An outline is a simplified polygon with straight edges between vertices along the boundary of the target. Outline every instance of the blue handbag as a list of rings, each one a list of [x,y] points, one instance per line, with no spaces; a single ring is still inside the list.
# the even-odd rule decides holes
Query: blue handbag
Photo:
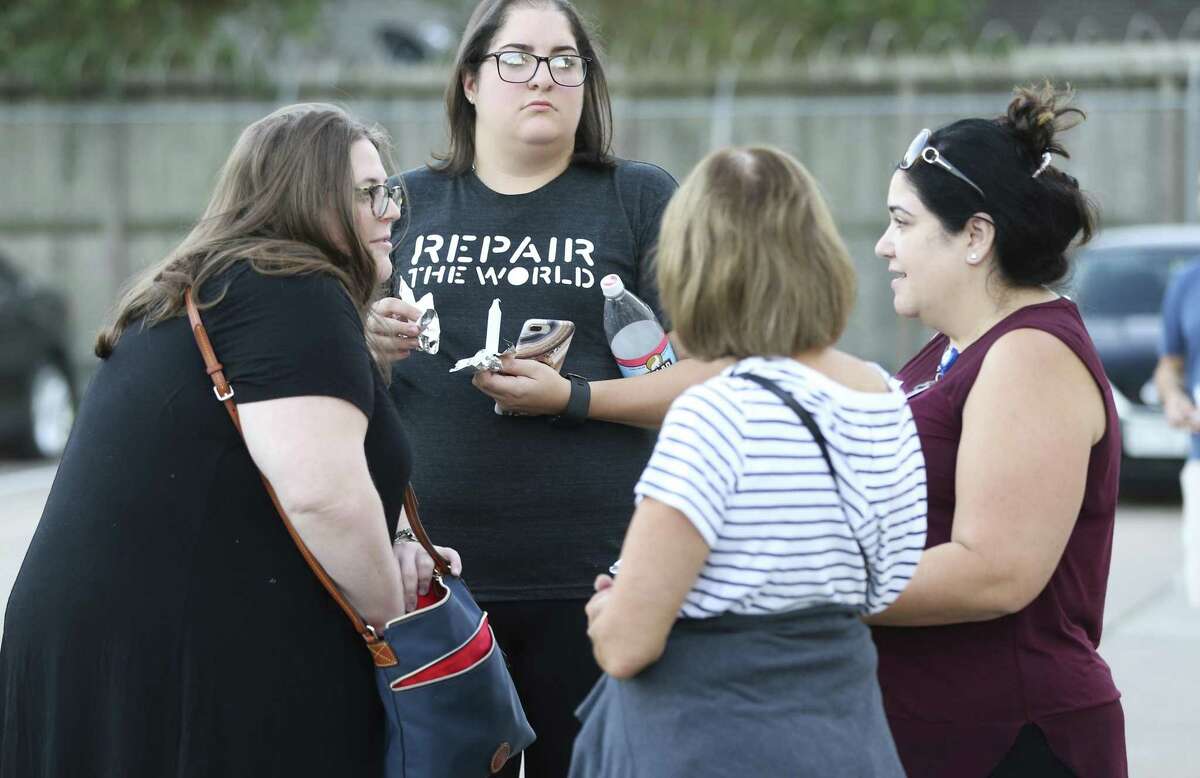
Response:
[[[420,521],[415,493],[407,485],[404,497],[405,512],[415,537],[434,561],[435,570],[429,593],[418,598],[417,609],[387,623],[382,637],[359,616],[299,536],[264,475],[262,481],[287,530],[309,567],[364,640],[376,669],[377,687],[388,719],[386,778],[470,778],[498,773],[512,756],[520,753],[535,739],[485,612],[480,609],[462,580],[452,574],[449,562],[432,545]],[[217,396],[240,434],[241,428],[232,387],[225,377],[204,328],[190,288],[186,290],[185,301],[192,330]]]

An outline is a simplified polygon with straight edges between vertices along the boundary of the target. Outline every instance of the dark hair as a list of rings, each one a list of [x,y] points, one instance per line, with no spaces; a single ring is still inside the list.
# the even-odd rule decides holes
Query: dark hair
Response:
[[[1084,121],[1085,113],[1068,105],[1072,95],[1070,91],[1061,92],[1048,82],[1041,85],[1017,88],[1005,114],[992,120],[974,118],[957,121],[934,132],[928,142],[984,191],[983,197],[966,183],[935,165],[919,163],[904,171],[923,204],[936,216],[945,230],[953,234],[961,233],[972,214],[987,213],[995,223],[995,248],[997,267],[1005,280],[1015,286],[1051,285],[1065,278],[1069,269],[1066,251],[1076,237],[1086,244],[1096,227],[1096,208],[1075,178],[1049,164],[1035,177],[1046,153],[1070,157],[1056,135]]]
[[[474,133],[475,127],[475,107],[467,99],[462,85],[463,77],[469,72],[478,72],[483,56],[504,23],[512,6],[521,3],[534,7],[550,7],[562,13],[568,20],[580,54],[589,59],[582,112],[575,136],[573,161],[600,167],[611,166],[612,118],[610,95],[598,47],[580,14],[568,0],[482,0],[470,16],[459,46],[452,76],[445,93],[445,107],[450,139],[448,152],[434,157],[440,161],[430,167],[451,175],[459,175],[472,169],[475,155]]]
[[[138,275],[117,305],[111,322],[100,332],[95,345],[96,356],[107,359],[128,325],[142,318],[146,327],[183,314],[185,289],[197,287],[237,262],[249,262],[259,273],[284,276],[326,272],[339,280],[364,318],[378,287],[374,260],[356,230],[354,215],[354,186],[350,157],[351,146],[360,139],[370,140],[387,160],[388,142],[383,130],[359,122],[337,106],[323,104],[299,104],[282,108],[245,128],[224,164],[203,218],[167,257]],[[223,290],[216,299],[196,300],[200,308],[210,307],[221,299]]]

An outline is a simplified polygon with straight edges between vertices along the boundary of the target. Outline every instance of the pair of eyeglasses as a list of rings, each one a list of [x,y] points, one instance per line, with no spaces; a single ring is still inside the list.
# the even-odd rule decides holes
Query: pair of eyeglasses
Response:
[[[555,55],[546,57],[520,51],[500,51],[483,55],[480,61],[490,58],[495,59],[499,77],[504,81],[511,83],[526,83],[533,79],[540,65],[544,62],[553,81],[563,87],[578,87],[584,83],[587,73],[587,65],[591,59],[577,55]]]
[[[368,198],[371,206],[371,211],[375,218],[383,218],[387,211],[390,202],[394,202],[399,210],[403,210],[403,188],[395,177],[390,177],[386,184],[380,184],[359,188],[355,190]]]
[[[951,163],[935,148],[928,143],[932,133],[931,129],[925,128],[920,131],[910,144],[899,165],[900,169],[907,170],[913,166],[917,160],[922,160],[929,164],[938,166],[965,182],[978,192],[981,197],[985,197],[983,190],[967,176]]]

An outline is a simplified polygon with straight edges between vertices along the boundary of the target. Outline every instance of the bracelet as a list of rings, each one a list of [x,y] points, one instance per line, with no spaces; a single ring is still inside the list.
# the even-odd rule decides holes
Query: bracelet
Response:
[[[398,528],[392,540],[392,545],[397,545],[404,542],[418,542],[418,539],[410,527],[403,527]]]
[[[566,407],[563,412],[549,420],[551,425],[558,428],[570,428],[580,426],[587,420],[590,403],[590,385],[587,378],[569,372],[566,376],[571,384],[570,396]]]

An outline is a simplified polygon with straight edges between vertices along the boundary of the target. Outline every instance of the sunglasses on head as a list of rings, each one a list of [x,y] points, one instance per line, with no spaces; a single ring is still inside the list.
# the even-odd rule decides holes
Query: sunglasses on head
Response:
[[[918,160],[922,160],[928,164],[939,166],[971,186],[981,197],[985,197],[983,190],[967,176],[951,163],[935,148],[928,143],[932,133],[931,129],[925,128],[920,131],[910,144],[899,165],[900,169],[908,171]]]

